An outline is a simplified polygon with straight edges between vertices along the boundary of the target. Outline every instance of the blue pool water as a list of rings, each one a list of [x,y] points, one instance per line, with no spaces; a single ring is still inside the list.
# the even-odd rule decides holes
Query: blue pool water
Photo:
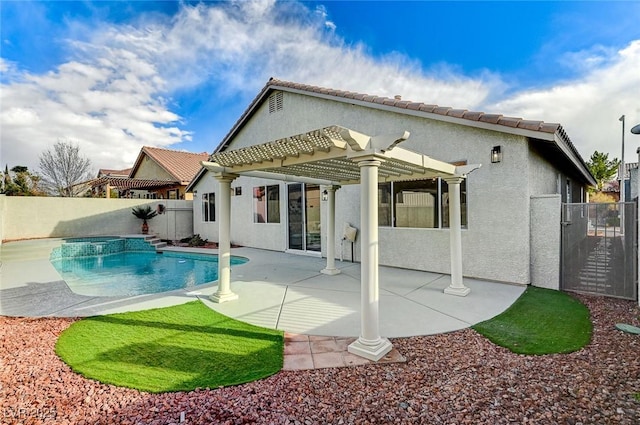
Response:
[[[129,296],[164,292],[179,289],[188,289],[217,280],[218,256],[176,253],[136,252],[127,251],[110,255],[56,259],[51,261],[72,291],[80,295],[95,296]],[[231,257],[231,266],[242,264],[249,260],[242,257]]]

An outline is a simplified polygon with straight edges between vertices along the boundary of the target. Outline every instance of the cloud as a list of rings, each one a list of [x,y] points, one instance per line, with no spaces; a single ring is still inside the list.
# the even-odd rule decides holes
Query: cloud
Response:
[[[191,138],[190,133],[179,128],[180,117],[168,109],[166,103],[160,94],[164,85],[163,79],[150,63],[141,60],[130,50],[90,45],[82,47],[95,55],[93,60],[65,62],[54,70],[42,75],[22,73],[19,79],[3,84],[0,99],[3,106],[0,115],[3,158],[10,158],[12,165],[26,165],[35,170],[39,154],[58,140],[69,140],[80,145],[82,154],[91,158],[96,167],[121,166],[132,164],[141,146],[148,144],[159,146],[168,146]]]
[[[348,44],[338,34],[339,30],[322,7],[311,10],[301,3],[265,1],[204,2],[193,6],[181,3],[175,15],[143,14],[125,23],[67,21],[69,58],[45,74],[32,74],[21,70],[14,64],[0,59],[0,69],[10,70],[10,76],[2,76],[0,123],[2,127],[2,155],[14,164],[37,167],[37,155],[60,138],[80,143],[83,154],[91,157],[96,168],[124,168],[132,164],[142,145],[179,147],[199,137],[180,114],[180,99],[205,99],[204,104],[241,102],[243,109],[270,77],[333,88],[386,96],[402,95],[403,99],[505,114],[562,123],[585,157],[594,149],[615,152],[617,118],[623,113],[640,122],[633,94],[638,94],[640,45],[636,42],[617,52],[605,47],[564,55],[557,66],[573,66],[580,77],[552,87],[515,93],[500,75],[489,71],[469,76],[450,64],[426,65],[394,51],[374,56],[365,44]],[[211,125],[224,126],[222,134],[233,124],[214,121],[221,111],[211,109]],[[211,151],[217,141],[208,139],[200,145]]]
[[[595,150],[610,153],[610,157],[621,158],[622,142],[620,115],[626,115],[625,150],[625,162],[637,162],[635,151],[640,141],[640,137],[630,134],[628,130],[634,125],[640,123],[640,71],[640,40],[636,40],[619,50],[606,49],[599,46],[587,51],[568,53],[560,59],[561,64],[572,62],[581,75],[574,80],[559,83],[551,87],[520,92],[501,101],[486,105],[486,109],[497,111],[504,114],[561,123],[584,158],[588,159]]]
[[[334,33],[335,26],[323,8],[311,10],[296,2],[277,3],[270,1],[261,1],[188,5],[182,4],[174,17],[160,19],[157,15],[141,15],[136,21],[118,25],[105,23],[89,26],[81,22],[68,22],[69,32],[74,37],[66,41],[72,58],[44,75],[34,75],[24,72],[10,81],[3,81],[1,123],[3,131],[3,156],[34,169],[37,154],[60,138],[77,142],[98,168],[131,165],[142,145],[167,146],[190,140],[192,135],[175,112],[171,95],[178,92],[202,96],[198,91],[202,86],[215,87],[214,96],[251,99],[270,77],[388,96],[399,94],[408,99],[421,99],[470,108],[483,102],[498,85],[495,77],[470,78],[449,70],[425,74],[418,63],[398,54],[391,53],[381,58],[372,58],[364,45],[348,45]],[[83,39],[78,39],[78,34],[89,34]],[[3,61],[0,65],[3,69],[10,65]]]

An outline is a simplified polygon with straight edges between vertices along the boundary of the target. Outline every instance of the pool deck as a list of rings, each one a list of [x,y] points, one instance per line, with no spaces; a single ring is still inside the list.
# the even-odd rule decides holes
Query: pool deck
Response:
[[[233,248],[232,255],[247,257],[250,261],[232,268],[231,290],[239,295],[239,300],[220,304],[212,303],[208,297],[218,289],[215,283],[205,284],[191,290],[179,290],[157,294],[128,297],[89,297],[73,293],[49,261],[49,254],[53,248],[60,245],[62,239],[40,239],[5,243],[0,246],[0,315],[35,317],[82,317],[170,306],[198,299],[222,314],[257,325],[283,330],[295,336],[289,338],[293,343],[298,334],[339,338],[358,337],[360,329],[360,264],[336,261],[340,274],[332,276],[319,273],[325,266],[326,259],[250,248]],[[442,293],[451,281],[449,275],[388,267],[379,267],[379,294],[380,334],[385,337],[401,337],[442,333],[463,329],[498,315],[512,304],[525,291],[525,286],[500,283],[465,278],[463,283],[471,289],[469,296],[461,297]],[[214,254],[217,250],[169,247],[164,250]]]

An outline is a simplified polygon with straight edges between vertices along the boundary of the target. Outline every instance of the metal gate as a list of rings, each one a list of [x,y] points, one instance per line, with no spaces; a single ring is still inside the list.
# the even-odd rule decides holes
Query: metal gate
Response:
[[[562,204],[561,286],[563,290],[589,293],[636,300],[638,295],[637,269],[638,265],[638,232],[637,207],[635,202],[621,203],[579,203]]]

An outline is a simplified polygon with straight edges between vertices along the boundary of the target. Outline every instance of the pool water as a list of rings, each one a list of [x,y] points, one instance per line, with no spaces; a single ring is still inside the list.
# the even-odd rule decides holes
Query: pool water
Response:
[[[218,279],[218,256],[211,255],[184,254],[180,253],[132,252],[125,251],[120,253],[101,256],[66,258],[51,260],[54,266],[74,293],[89,296],[130,296],[157,293],[180,289],[189,289]],[[249,260],[242,257],[231,257],[231,266],[242,264]]]

